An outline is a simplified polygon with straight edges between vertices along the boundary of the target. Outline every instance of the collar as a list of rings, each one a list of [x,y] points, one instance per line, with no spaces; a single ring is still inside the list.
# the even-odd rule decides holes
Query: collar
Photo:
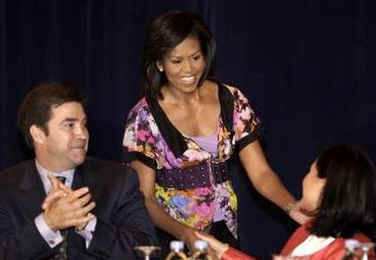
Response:
[[[73,179],[75,171],[75,168],[60,172],[52,172],[50,171],[46,169],[38,163],[37,159],[35,159],[35,162],[36,168],[40,176],[41,180],[43,184],[44,189],[47,194],[51,187],[51,186],[50,182],[47,176],[48,176],[49,171],[50,172],[55,176],[61,176],[66,178],[65,185],[69,187],[72,187]]]

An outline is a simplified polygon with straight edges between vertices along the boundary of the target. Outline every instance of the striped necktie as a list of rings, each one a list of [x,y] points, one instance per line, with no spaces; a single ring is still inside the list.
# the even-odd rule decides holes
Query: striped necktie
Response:
[[[59,246],[58,251],[51,260],[66,260],[68,259],[67,252],[67,242],[68,230],[62,230],[60,231],[63,238],[63,240],[61,244]],[[56,176],[57,179],[65,185],[66,177],[60,176]]]

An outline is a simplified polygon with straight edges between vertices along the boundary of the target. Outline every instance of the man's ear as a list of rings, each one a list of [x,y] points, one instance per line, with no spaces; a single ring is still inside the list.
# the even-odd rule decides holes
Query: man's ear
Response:
[[[43,144],[45,142],[46,136],[45,132],[39,127],[35,125],[32,125],[29,130],[29,132],[33,139],[34,143]]]

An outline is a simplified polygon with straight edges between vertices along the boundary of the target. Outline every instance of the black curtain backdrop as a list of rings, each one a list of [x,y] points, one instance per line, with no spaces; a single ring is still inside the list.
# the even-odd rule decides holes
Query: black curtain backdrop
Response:
[[[265,130],[264,137],[265,151],[271,165],[279,174],[289,190],[299,197],[302,178],[319,150],[326,145],[336,143],[357,143],[363,145],[375,159],[376,143],[374,136],[376,125],[375,83],[376,55],[376,26],[375,5],[372,0],[341,1],[337,0],[247,1],[185,0],[133,0],[129,1],[49,0],[0,0],[0,139],[0,169],[4,169],[32,156],[25,146],[16,126],[17,108],[25,94],[34,83],[44,80],[61,80],[74,82],[84,90],[89,100],[90,154],[112,160],[120,160],[123,126],[127,113],[140,96],[140,81],[142,49],[146,26],[153,17],[168,9],[183,9],[199,12],[211,27],[217,39],[217,58],[216,75],[218,79],[238,87],[245,93],[263,122]],[[233,182],[239,194],[240,206],[240,234],[242,250],[264,259],[269,259],[271,253],[277,253],[295,226],[278,210],[255,193],[244,174],[239,168]]]

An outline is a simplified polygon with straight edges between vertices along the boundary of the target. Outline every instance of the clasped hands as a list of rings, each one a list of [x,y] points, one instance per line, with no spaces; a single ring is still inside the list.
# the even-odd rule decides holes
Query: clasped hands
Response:
[[[91,199],[92,197],[87,187],[83,187],[76,190],[73,190],[61,183],[56,177],[51,174],[47,174],[51,184],[51,189],[42,204],[42,208],[44,211],[43,216],[46,223],[53,231],[62,230],[73,227],[77,230],[82,230],[90,221],[96,217],[91,212],[96,205]]]

